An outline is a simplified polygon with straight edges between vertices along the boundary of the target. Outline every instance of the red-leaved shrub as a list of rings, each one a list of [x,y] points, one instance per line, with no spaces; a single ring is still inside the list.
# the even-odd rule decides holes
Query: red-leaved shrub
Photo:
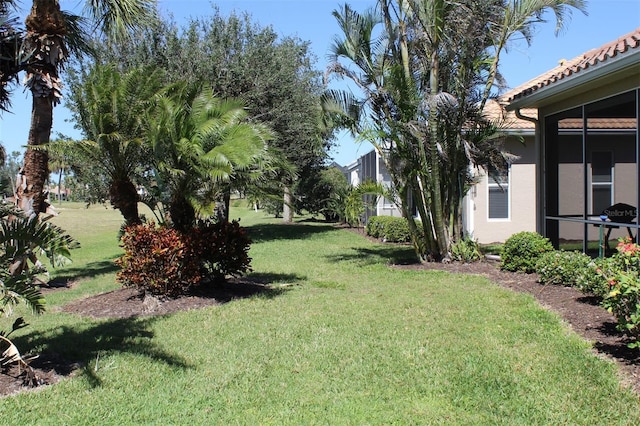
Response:
[[[250,265],[251,259],[248,255],[251,241],[244,228],[241,227],[238,221],[228,222],[199,221],[195,228],[191,231],[190,239],[193,251],[200,260],[204,275],[211,274],[216,281],[228,276],[239,276],[251,270]]]
[[[179,232],[173,229],[164,227],[157,227],[152,223],[127,227],[121,241],[125,254],[115,262],[122,268],[117,274],[117,280],[125,286],[131,286],[139,288],[146,292],[171,296],[175,296],[186,293],[189,289],[200,281],[201,277],[198,259],[194,256],[190,246]]]
[[[133,226],[126,228],[121,244],[125,254],[115,262],[122,268],[117,274],[117,280],[125,286],[131,286],[139,288],[146,292],[170,296],[175,296],[189,292],[192,288],[204,282],[219,282],[227,276],[239,276],[250,270],[251,258],[247,255],[251,241],[244,229],[235,221],[225,222],[200,221],[196,226],[186,233],[181,233],[171,228],[156,227],[153,223]]]

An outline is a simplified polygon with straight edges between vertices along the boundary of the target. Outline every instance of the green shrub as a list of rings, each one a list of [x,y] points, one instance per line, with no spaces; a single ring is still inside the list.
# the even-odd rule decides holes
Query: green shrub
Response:
[[[366,226],[365,229],[366,234],[374,238],[381,238],[383,228],[386,221],[387,216],[374,216],[370,217]]]
[[[509,271],[530,273],[534,272],[537,260],[543,253],[555,250],[548,239],[535,232],[524,231],[513,235],[506,240],[501,252],[501,269]]]
[[[537,261],[535,269],[539,276],[539,282],[546,284],[551,284],[573,286],[577,285],[577,278],[583,271],[588,269],[591,258],[587,255],[581,252],[575,251],[550,251],[542,254]]]
[[[599,270],[606,279],[610,288],[608,293],[603,298],[602,305],[617,318],[617,325],[618,329],[628,335],[631,339],[630,347],[640,347],[640,246],[633,243],[628,239],[620,242],[617,247],[617,252],[612,258],[613,267],[609,270]]]
[[[475,262],[480,260],[482,256],[479,244],[474,240],[468,237],[466,237],[459,241],[454,242],[451,247],[451,256],[452,260],[467,263]]]
[[[200,280],[199,262],[180,233],[174,229],[163,227],[156,227],[154,223],[126,227],[125,233],[120,241],[125,254],[115,261],[121,268],[116,277],[124,286],[136,287],[145,292],[158,295],[176,296],[185,293]]]
[[[386,242],[409,242],[411,238],[408,224],[406,219],[401,217],[383,216],[372,216],[369,220],[366,226],[365,230],[368,235],[374,238],[379,238]]]
[[[609,284],[605,276],[610,274],[609,272],[601,273],[604,271],[610,271],[614,264],[613,259],[609,258],[598,258],[590,261],[587,266],[578,272],[575,280],[577,288],[583,292],[592,294],[596,296],[603,297],[609,292]]]
[[[383,230],[382,237],[384,241],[389,242],[409,242],[411,239],[411,237],[407,220],[405,218],[397,217],[390,217],[390,219],[386,225]]]

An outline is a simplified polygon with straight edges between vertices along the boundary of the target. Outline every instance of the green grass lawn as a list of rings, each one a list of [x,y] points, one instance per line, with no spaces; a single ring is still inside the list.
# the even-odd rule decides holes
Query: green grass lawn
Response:
[[[375,244],[357,234],[320,223],[304,222],[286,226],[260,212],[237,208],[230,214],[250,230],[254,243],[250,251],[254,273],[282,291],[198,310],[159,317],[121,320],[92,320],[60,312],[57,307],[70,300],[117,287],[111,261],[119,252],[116,235],[121,220],[115,212],[94,207],[88,210],[71,205],[55,220],[71,232],[82,244],[69,268],[55,272],[57,277],[81,280],[75,289],[58,292],[49,298],[49,313],[28,319],[31,324],[14,339],[24,351],[55,351],[85,365],[75,376],[53,386],[0,400],[2,424],[117,424],[351,425],[512,424],[533,425],[640,425],[640,401],[638,396],[620,386],[615,365],[593,355],[589,344],[570,331],[555,315],[540,308],[532,297],[505,290],[481,277],[388,268],[388,264],[411,256],[411,248]]]

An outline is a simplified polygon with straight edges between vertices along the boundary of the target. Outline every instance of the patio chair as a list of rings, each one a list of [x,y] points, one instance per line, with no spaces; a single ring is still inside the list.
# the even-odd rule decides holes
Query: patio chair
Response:
[[[637,216],[637,211],[636,207],[623,203],[617,203],[603,210],[600,216],[603,220],[603,225],[593,225],[596,226],[604,226],[606,230],[604,238],[605,247],[609,250],[609,246],[608,242],[612,231],[614,229],[620,228],[621,224],[633,224]],[[634,237],[631,226],[626,227],[629,236],[633,241]],[[609,223],[614,222],[615,224]]]

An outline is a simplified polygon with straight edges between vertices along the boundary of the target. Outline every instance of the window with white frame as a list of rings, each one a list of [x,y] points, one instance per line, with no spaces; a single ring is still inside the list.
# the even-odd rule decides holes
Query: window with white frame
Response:
[[[613,174],[614,165],[613,164],[613,153],[610,151],[592,151],[591,168],[591,211],[595,214],[599,214],[613,204],[614,185]]]
[[[488,219],[509,219],[510,215],[510,173],[511,167],[509,166],[506,170],[500,171],[495,169],[491,169],[488,174]]]

